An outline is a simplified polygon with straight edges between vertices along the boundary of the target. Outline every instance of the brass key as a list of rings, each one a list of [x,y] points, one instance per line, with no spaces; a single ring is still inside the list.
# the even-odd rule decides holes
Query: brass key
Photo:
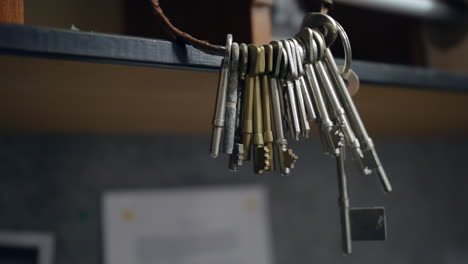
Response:
[[[263,115],[263,126],[264,130],[263,134],[265,145],[268,149],[269,159],[269,165],[268,171],[272,172],[275,170],[274,161],[274,150],[273,146],[274,138],[272,129],[271,106],[271,101],[270,86],[268,76],[272,74],[273,70],[273,45],[263,45],[265,53],[265,71],[263,75],[261,75],[261,83]]]
[[[255,76],[253,108],[253,135],[254,153],[253,151],[254,159],[254,169],[255,173],[260,174],[269,169],[270,165],[269,149],[264,145],[263,131],[263,116],[261,87],[260,76],[265,73],[265,52],[264,47],[260,46],[261,47],[254,46],[255,48],[249,49],[249,53],[251,58],[255,61],[255,67],[254,71]]]

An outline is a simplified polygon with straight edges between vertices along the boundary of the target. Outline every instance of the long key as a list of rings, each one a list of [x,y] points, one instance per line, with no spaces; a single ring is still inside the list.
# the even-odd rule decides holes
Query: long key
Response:
[[[228,79],[231,53],[232,39],[233,39],[231,34],[228,34],[226,40],[225,51],[225,55],[222,64],[218,86],[218,89],[213,121],[213,129],[211,142],[210,153],[211,157],[215,158],[219,155],[221,139],[225,121],[226,98]]]
[[[298,157],[294,154],[292,150],[288,150],[287,144],[287,140],[285,138],[283,129],[281,99],[280,94],[281,96],[280,86],[278,83],[278,79],[276,79],[280,77],[281,70],[286,63],[287,65],[287,56],[283,53],[284,51],[282,43],[278,41],[272,41],[271,43],[273,47],[273,70],[270,76],[270,84],[272,104],[273,113],[274,119],[276,143],[278,156],[279,160],[280,170],[281,175],[288,175],[293,167]]]
[[[271,102],[271,95],[270,84],[268,76],[272,75],[273,69],[273,45],[263,45],[264,50],[265,54],[265,71],[263,75],[261,75],[262,100],[263,116],[263,136],[265,144],[269,151],[269,164],[268,171],[272,172],[275,170],[274,161],[274,149],[273,145],[274,139],[272,128]]]
[[[325,153],[332,155],[336,155],[336,147],[333,139],[332,130],[334,125],[329,115],[325,99],[320,88],[320,85],[313,66],[320,58],[319,57],[324,51],[320,52],[313,38],[313,31],[309,28],[304,28],[304,30],[300,32],[298,36],[303,39],[306,45],[308,52],[307,52],[305,69],[306,75],[306,80],[308,83],[316,106],[318,118],[316,120],[319,127],[320,138],[321,138]]]
[[[293,139],[298,140],[301,133],[301,131],[298,114],[297,107],[296,99],[294,89],[294,85],[291,80],[292,76],[291,76],[296,66],[292,59],[291,47],[288,41],[283,40],[282,43],[287,53],[288,59],[290,62],[288,65],[289,70],[287,75],[285,79],[284,78],[286,89],[286,98],[288,105],[288,113],[291,115],[292,127],[291,135]]]
[[[369,174],[369,171],[375,172],[378,176],[386,192],[391,192],[392,188],[391,184],[381,163],[372,140],[369,136],[360,116],[349,93],[343,80],[339,74],[335,61],[332,54],[328,48],[325,54],[325,62],[333,78],[332,78],[339,93],[341,99],[351,121],[351,125],[352,125],[357,137],[362,144],[363,148],[363,174]]]
[[[311,124],[316,118],[316,112],[314,108],[315,108],[313,104],[304,78],[305,72],[304,67],[303,65],[305,60],[305,56],[303,48],[301,44],[298,40],[294,39],[293,40],[297,49],[297,54],[298,68],[299,80],[302,91],[302,93],[307,114],[307,119]]]
[[[281,45],[281,49],[278,50],[281,52],[281,60],[278,64],[277,75],[276,77],[278,81],[277,84],[279,96],[281,112],[282,123],[284,130],[284,136],[287,132],[292,135],[293,127],[291,115],[289,109],[289,105],[287,99],[286,101],[287,95],[287,88],[286,84],[284,80],[287,78],[288,72],[287,67],[288,69],[288,58],[286,49],[282,43],[278,41],[279,45]]]
[[[347,179],[345,171],[345,148],[344,143],[342,138],[340,141],[340,146],[337,152],[336,158],[338,175],[339,197],[339,204],[341,220],[342,246],[343,251],[346,255],[350,255],[352,252],[352,246],[350,214],[350,203],[348,194],[347,183]],[[342,133],[339,137],[343,138]]]
[[[356,155],[359,159],[363,157],[359,142],[355,136],[351,128],[345,112],[339,99],[336,93],[335,88],[332,83],[330,79],[329,75],[320,59],[314,66],[323,85],[324,91],[332,107],[335,116],[345,136],[347,142],[351,147]],[[320,34],[318,41],[323,40],[323,38]],[[322,47],[323,42],[319,43],[316,44]]]
[[[298,48],[293,40],[287,40],[290,44],[291,50],[290,54],[292,62],[294,65],[292,68],[292,78],[295,90],[296,100],[297,106],[298,104],[299,119],[301,127],[301,136],[307,139],[310,131],[310,126],[308,122],[307,117],[303,94],[302,91],[303,90],[302,85],[299,79],[299,66],[297,54],[297,50]]]
[[[233,152],[230,156],[229,163],[229,168],[233,171],[237,171],[237,168],[243,164],[243,158],[244,148],[242,142],[241,124],[242,108],[242,100],[244,92],[245,84],[245,80],[248,68],[248,49],[247,44],[243,43],[239,45],[239,65],[238,72],[239,70],[238,79],[237,101],[236,123],[235,141],[234,145]]]
[[[256,48],[249,49],[249,53],[251,54],[251,58],[255,56],[255,82],[254,89],[253,122],[253,135],[254,153],[253,151],[254,159],[254,172],[258,174],[262,174],[266,170],[268,170],[269,166],[269,149],[264,145],[263,132],[263,121],[261,88],[260,75],[265,73],[265,51],[263,46],[258,47],[254,46]]]
[[[231,49],[231,60],[228,79],[228,86],[226,102],[225,125],[223,139],[223,153],[229,154],[233,154],[236,125],[237,110],[238,82],[238,74],[239,52],[239,47],[238,43],[234,42]]]

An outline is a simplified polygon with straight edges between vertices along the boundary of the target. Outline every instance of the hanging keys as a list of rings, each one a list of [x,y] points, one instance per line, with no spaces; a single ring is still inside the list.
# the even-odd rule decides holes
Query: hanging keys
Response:
[[[330,79],[329,75],[324,66],[321,60],[315,64],[315,68],[318,74],[319,79],[323,86],[323,90],[326,95],[332,109],[332,112],[343,132],[345,136],[347,144],[352,148],[355,154],[359,158],[364,157],[360,148],[360,144],[351,128],[345,112],[339,99],[336,93],[335,88],[332,83]]]
[[[392,188],[377,154],[372,140],[369,136],[351,98],[351,94],[359,89],[359,78],[351,69],[351,47],[346,34],[340,24],[327,15],[321,14],[308,14],[303,22],[303,29],[293,38],[287,40],[273,41],[269,44],[261,46],[232,43],[232,36],[228,35],[226,43],[226,52],[222,65],[218,87],[216,106],[213,121],[213,133],[210,153],[212,157],[217,157],[221,147],[223,153],[229,154],[229,168],[234,171],[246,161],[252,160],[254,173],[273,172],[277,166],[281,175],[289,175],[299,157],[288,146],[288,139],[298,141],[308,138],[311,124],[315,123],[318,127],[319,134],[324,152],[336,159],[337,169],[343,252],[347,255],[352,253],[352,240],[382,240],[386,239],[385,220],[385,211],[382,207],[351,208],[347,186],[345,159],[347,147],[349,147],[359,162],[363,174],[377,173],[386,192],[390,192]],[[345,62],[343,66],[337,65],[329,48],[339,36],[345,49]],[[275,166],[276,155],[279,163]]]
[[[338,70],[331,52],[327,48],[325,61],[332,76],[341,98],[352,123],[354,130],[361,143],[363,144],[363,154],[362,165],[364,174],[376,173],[379,177],[386,192],[391,192],[392,188],[375,149],[373,141],[368,135],[367,131],[353,102],[345,84],[342,78],[339,74]]]
[[[351,123],[350,124],[355,133],[357,139],[362,145],[361,153],[356,152],[356,155],[361,157],[360,160],[363,174],[369,174],[375,172],[379,177],[386,192],[391,192],[392,188],[375,149],[373,141],[368,135],[367,131],[351,98],[351,97],[342,77],[347,75],[350,69],[351,61],[351,49],[348,37],[341,25],[330,17],[324,14],[310,13],[303,21],[303,26],[317,27],[322,30],[327,40],[327,47],[339,36],[342,40],[345,51],[345,64],[340,72],[328,47],[325,52],[325,63],[335,87]]]
[[[306,62],[305,66],[307,81],[311,90],[312,96],[317,107],[317,117],[316,121],[319,128],[319,134],[320,134],[325,153],[332,155],[336,154],[337,145],[335,146],[332,134],[333,124],[328,113],[326,102],[321,90],[320,85],[313,66],[320,58],[319,56],[325,52],[319,50],[313,38],[313,31],[309,28],[304,28],[298,35],[304,42],[308,51],[306,57]]]

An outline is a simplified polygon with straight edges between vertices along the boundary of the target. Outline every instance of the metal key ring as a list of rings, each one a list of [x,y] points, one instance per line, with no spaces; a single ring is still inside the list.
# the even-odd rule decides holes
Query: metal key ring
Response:
[[[344,50],[344,58],[345,60],[343,68],[341,72],[340,73],[341,76],[345,77],[348,73],[351,67],[352,56],[351,45],[348,37],[345,31],[341,25],[337,22],[336,21],[336,25],[338,30],[338,34],[342,42],[342,43]]]
[[[296,37],[294,38],[298,45],[301,62],[303,64],[305,64],[307,62],[307,58],[306,45],[304,42],[304,40],[298,37]]]
[[[352,56],[351,51],[351,47],[349,39],[345,31],[341,25],[335,20],[331,17],[325,14],[319,13],[308,13],[304,18],[302,26],[303,27],[317,28],[323,35],[324,41],[328,47],[333,43],[337,35],[339,36],[342,42],[344,49],[344,56],[345,62],[343,70],[339,75],[346,76],[351,66]]]
[[[321,13],[309,13],[304,17],[301,28],[306,28],[304,27],[320,30],[324,37],[327,47],[331,46],[334,42],[338,34],[337,32],[336,21],[328,15]]]
[[[323,59],[327,48],[325,40],[322,34],[315,30],[312,30],[313,44],[315,44],[317,48],[317,59],[314,63]]]

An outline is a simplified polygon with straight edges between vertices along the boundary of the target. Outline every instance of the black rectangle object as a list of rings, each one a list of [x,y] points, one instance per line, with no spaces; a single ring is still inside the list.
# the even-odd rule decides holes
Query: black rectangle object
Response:
[[[367,208],[350,208],[351,229],[352,239],[354,241],[365,241],[386,240],[387,237],[386,232],[386,225],[385,208],[381,207],[371,207]]]

